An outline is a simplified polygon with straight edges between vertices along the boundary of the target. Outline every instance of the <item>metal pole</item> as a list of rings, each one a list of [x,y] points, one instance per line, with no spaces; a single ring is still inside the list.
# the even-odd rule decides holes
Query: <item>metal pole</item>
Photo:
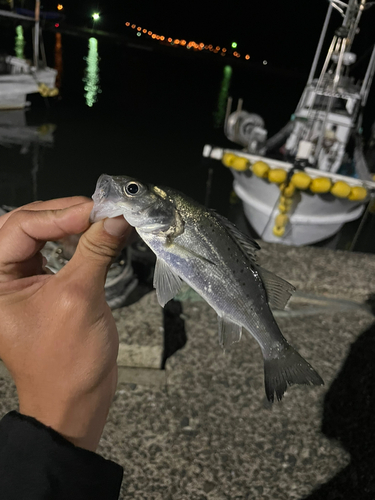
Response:
[[[36,0],[35,7],[35,15],[34,36],[34,66],[37,71],[39,64],[39,36],[40,14],[40,0]]]
[[[325,37],[332,11],[332,6],[331,2],[330,2],[321,34],[315,55],[313,62],[308,79],[307,84],[307,85],[311,84],[312,80],[313,80],[318,62]]]
[[[363,81],[362,86],[360,93],[361,98],[362,102],[362,104],[363,108],[366,104],[368,96],[375,70],[375,46],[374,46],[369,65],[367,69],[365,77]]]

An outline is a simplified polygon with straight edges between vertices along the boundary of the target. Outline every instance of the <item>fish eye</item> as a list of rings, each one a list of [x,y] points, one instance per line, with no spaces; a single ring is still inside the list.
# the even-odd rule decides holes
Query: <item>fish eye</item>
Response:
[[[125,190],[126,194],[130,195],[134,195],[138,193],[139,189],[139,188],[138,184],[134,182],[130,182],[125,186]]]

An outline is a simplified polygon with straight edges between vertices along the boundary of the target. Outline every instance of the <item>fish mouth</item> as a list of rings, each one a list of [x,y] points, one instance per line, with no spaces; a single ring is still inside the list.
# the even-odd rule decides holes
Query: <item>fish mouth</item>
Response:
[[[99,178],[97,182],[95,191],[92,197],[94,204],[93,208],[90,214],[90,222],[93,223],[108,217],[112,218],[123,214],[122,208],[118,206],[119,194],[118,189],[110,175],[102,174]]]

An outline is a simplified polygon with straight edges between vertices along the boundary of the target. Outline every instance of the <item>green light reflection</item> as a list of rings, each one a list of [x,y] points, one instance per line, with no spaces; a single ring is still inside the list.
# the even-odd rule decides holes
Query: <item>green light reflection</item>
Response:
[[[99,63],[98,46],[98,42],[96,38],[91,37],[89,40],[89,49],[87,57],[85,59],[87,63],[85,74],[83,81],[85,84],[84,89],[85,93],[84,94],[87,106],[92,107],[97,101],[97,94],[101,93],[99,74]]]
[[[226,112],[226,106],[232,73],[232,67],[227,64],[224,68],[224,72],[223,77],[221,83],[220,90],[217,103],[217,109],[214,115],[214,124],[215,128],[219,128],[223,126],[224,121]]]
[[[15,47],[14,49],[16,57],[21,59],[25,58],[24,54],[24,50],[25,42],[23,32],[23,28],[20,24],[16,28]]]

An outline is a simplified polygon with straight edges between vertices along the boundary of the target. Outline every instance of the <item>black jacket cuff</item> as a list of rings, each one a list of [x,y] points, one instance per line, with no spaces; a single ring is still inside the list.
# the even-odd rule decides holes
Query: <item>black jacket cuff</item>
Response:
[[[123,473],[122,467],[115,463],[102,457],[95,453],[75,446],[51,428],[46,426],[35,419],[13,411],[3,417],[0,423],[0,499],[5,500],[60,500],[64,499],[77,500],[95,499],[118,500]]]

